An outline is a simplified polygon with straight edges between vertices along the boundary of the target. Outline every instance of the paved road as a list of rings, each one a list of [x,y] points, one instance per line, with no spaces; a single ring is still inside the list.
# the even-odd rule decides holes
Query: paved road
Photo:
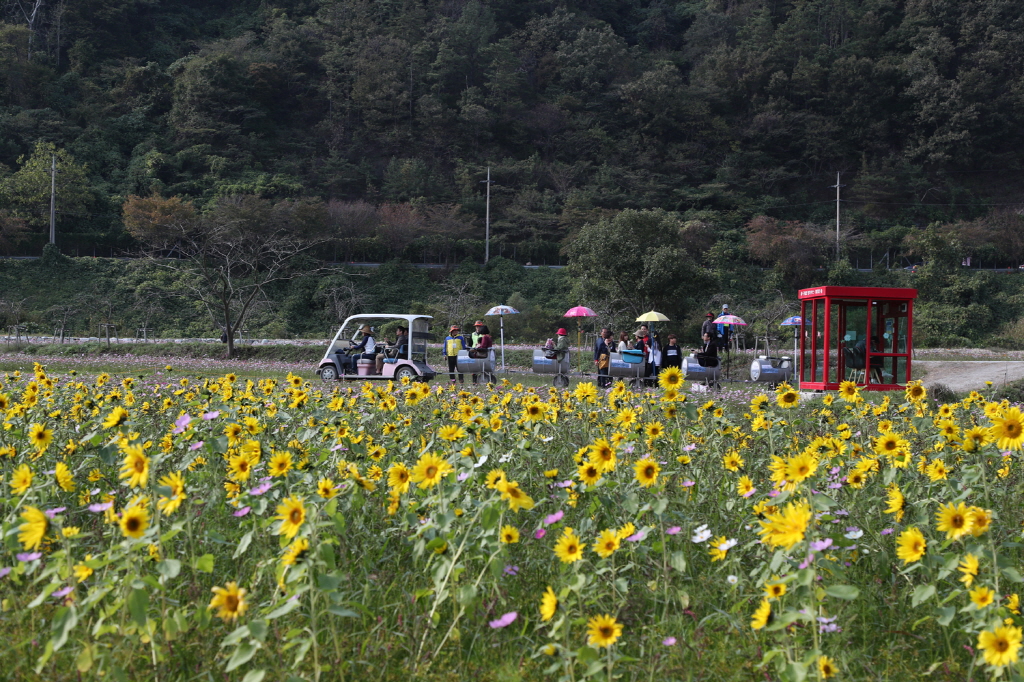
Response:
[[[926,387],[938,383],[944,384],[955,392],[965,392],[984,389],[986,381],[991,381],[997,386],[1020,379],[1024,379],[1024,361],[924,361],[916,360],[913,365],[926,371],[924,383]]]

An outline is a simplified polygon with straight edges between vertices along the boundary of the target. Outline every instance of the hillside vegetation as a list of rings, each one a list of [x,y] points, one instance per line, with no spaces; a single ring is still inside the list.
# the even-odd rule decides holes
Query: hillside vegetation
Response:
[[[642,302],[691,325],[705,307],[726,297],[757,307],[791,300],[795,287],[824,281],[907,282],[901,268],[922,262],[922,330],[925,343],[1011,341],[1023,312],[1016,284],[978,270],[1024,264],[1020,195],[1024,181],[1024,5],[1010,0],[895,0],[707,1],[370,0],[86,0],[50,3],[6,0],[0,26],[0,252],[39,256],[48,234],[50,166],[57,162],[57,245],[71,256],[135,254],[142,247],[125,227],[126,210],[153,196],[207,216],[242,195],[329,237],[311,255],[319,261],[429,262],[456,265],[482,261],[486,168],[491,167],[491,255],[522,263],[570,265],[569,274],[521,275],[500,261],[501,283],[471,282],[482,304],[520,294],[519,303],[545,311],[543,324],[515,322],[543,335],[564,303],[602,304],[607,318],[626,320]],[[32,285],[32,267],[4,266],[5,298],[45,318],[53,287],[85,295],[106,276],[119,282],[101,296],[135,297],[139,281],[162,280],[145,265],[76,264],[42,287]],[[306,334],[333,324],[339,296],[323,294],[320,276],[277,286],[254,325],[269,335]],[[368,278],[358,305],[443,307],[475,270],[449,281],[395,265]],[[170,333],[215,328],[207,313],[178,300],[158,321]],[[838,245],[834,227],[836,173],[844,200]]]

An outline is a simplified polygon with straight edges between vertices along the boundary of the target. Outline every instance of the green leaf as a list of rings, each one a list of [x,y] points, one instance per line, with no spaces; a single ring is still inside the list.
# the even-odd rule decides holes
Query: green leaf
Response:
[[[262,620],[256,620],[248,624],[250,632],[255,639],[261,642],[265,640],[266,635],[268,631],[268,626],[266,621]]]
[[[265,670],[261,669],[249,671],[243,678],[241,682],[261,682],[265,675]]]
[[[253,531],[249,531],[241,538],[235,551],[232,558],[238,558],[247,550],[253,538]]]
[[[341,617],[347,617],[358,618],[360,614],[350,609],[344,608],[340,606],[331,606],[326,610],[332,614]]]
[[[319,556],[329,570],[336,570],[336,558],[333,544],[327,542],[320,544],[319,551]]]
[[[1019,582],[1024,582],[1024,578],[1016,568],[1008,567],[1006,568],[1002,568],[1001,571],[1002,575],[1004,576],[1012,582],[1021,583]]]
[[[914,590],[912,596],[912,606],[916,607],[923,602],[931,598],[936,592],[935,586],[931,584],[926,584],[924,585],[918,585]]]
[[[481,525],[486,531],[496,527],[501,517],[501,509],[496,505],[490,505],[483,510],[481,514]]]
[[[250,641],[243,643],[236,648],[225,669],[226,672],[229,672],[249,661],[260,647],[259,643]]]
[[[684,572],[686,569],[686,561],[684,552],[680,551],[675,551],[670,556],[670,564],[675,571]]]
[[[54,651],[59,650],[67,640],[70,631],[74,628],[77,623],[77,609],[73,607],[61,607],[58,611],[52,623],[53,637],[51,641],[53,646]]]
[[[290,613],[300,606],[300,601],[296,598],[291,598],[267,615],[267,620],[272,620],[281,617]]]
[[[156,566],[156,571],[169,580],[178,576],[181,569],[181,563],[179,560],[171,559],[167,559],[159,562]]]
[[[936,609],[939,616],[937,619],[938,624],[944,627],[948,626],[951,622],[956,612],[956,608],[952,606],[944,607]]]
[[[320,574],[317,578],[318,587],[321,591],[328,592],[334,592],[340,584],[342,580],[340,577],[328,574]]]
[[[127,601],[127,605],[132,619],[141,627],[145,627],[147,619],[147,615],[149,604],[149,596],[147,591],[142,589],[133,589],[129,595]]]
[[[195,560],[195,569],[202,572],[208,573],[212,573],[214,569],[215,557],[211,554],[206,554]]]
[[[828,595],[839,599],[848,600],[856,599],[859,594],[859,589],[850,585],[833,585],[826,588],[825,591]]]

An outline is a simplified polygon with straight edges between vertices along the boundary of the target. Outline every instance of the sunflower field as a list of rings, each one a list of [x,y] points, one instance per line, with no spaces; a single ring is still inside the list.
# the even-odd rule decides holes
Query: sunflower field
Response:
[[[918,383],[899,394],[863,395],[850,383],[834,394],[802,394],[785,384],[769,394],[691,395],[672,369],[649,392],[581,383],[571,390],[528,388],[509,382],[470,388],[424,383],[320,386],[290,374],[285,380],[183,377],[53,376],[38,364],[33,371],[8,373],[0,386],[0,461],[3,546],[0,550],[0,675],[6,679],[112,680],[537,679],[1021,679],[1022,524],[1020,455],[1024,418],[1018,408],[973,392],[958,403],[935,405]]]

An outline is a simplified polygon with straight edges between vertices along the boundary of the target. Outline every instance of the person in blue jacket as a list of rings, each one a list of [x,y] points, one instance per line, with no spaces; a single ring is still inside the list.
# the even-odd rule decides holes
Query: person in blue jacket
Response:
[[[720,348],[725,352],[729,352],[730,348],[730,342],[733,331],[732,329],[732,325],[729,324],[717,323],[718,336],[717,341]],[[724,304],[720,315],[723,316],[731,314],[728,304]]]

